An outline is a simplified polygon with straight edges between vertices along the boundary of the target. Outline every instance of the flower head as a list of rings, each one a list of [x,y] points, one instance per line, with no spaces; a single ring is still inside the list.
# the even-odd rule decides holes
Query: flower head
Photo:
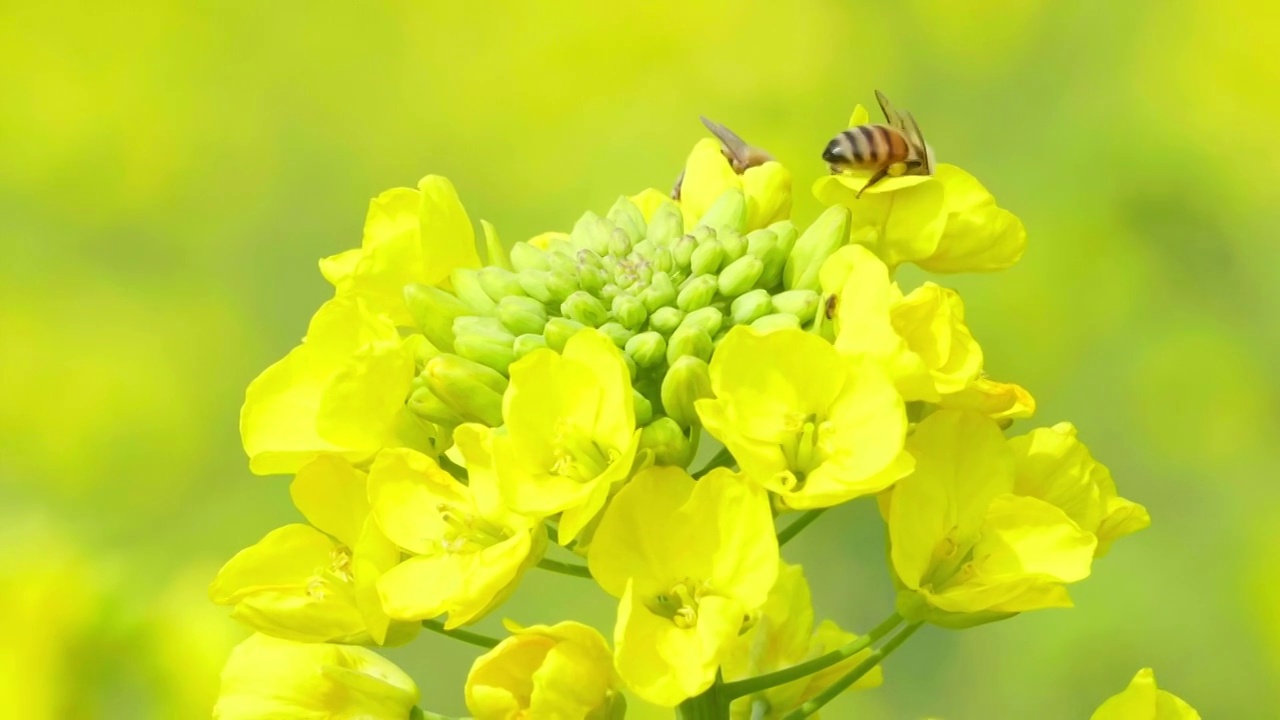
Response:
[[[393,663],[363,647],[321,643],[301,643],[255,634],[242,642],[233,650],[223,670],[221,691],[213,711],[213,720],[273,720],[283,718],[302,720],[406,720],[419,698],[419,691],[412,679]]]
[[[692,229],[724,194],[730,189],[740,191],[745,201],[745,227],[747,231],[765,227],[789,216],[791,208],[791,174],[784,166],[774,160],[748,168],[740,175],[736,173],[716,140],[704,139],[696,144],[688,158],[681,183],[680,200],[685,219],[685,229]]]
[[[906,430],[904,403],[881,368],[872,363],[849,362],[829,343],[818,336],[795,329],[761,332],[737,326],[723,339],[711,362],[711,384],[716,398],[697,401],[697,410],[706,428],[730,450],[747,476],[778,496],[783,505],[794,508],[824,507],[884,489],[911,470],[911,458],[902,451]]]
[[[377,578],[400,562],[400,551],[384,536],[372,518],[366,498],[366,474],[335,455],[319,456],[300,469],[291,486],[292,501],[312,525],[294,524],[281,527],[227,561],[209,588],[212,601],[234,607],[233,616],[263,633],[296,641],[395,644],[413,638],[418,625],[392,623],[383,610],[376,591]]]
[[[1091,715],[1091,720],[1200,720],[1200,714],[1184,701],[1167,691],[1158,689],[1153,672],[1150,668],[1144,668],[1138,672],[1124,691],[1110,698]]]
[[[498,496],[489,455],[487,428],[465,425],[455,430],[455,440],[468,458],[469,485],[462,484],[429,457],[408,449],[385,450],[375,460],[369,473],[369,497],[375,517],[386,534],[398,547],[415,554],[379,578],[378,591],[387,614],[403,620],[423,620],[447,613],[446,628],[475,622],[512,593],[523,573],[541,557],[547,540],[542,524],[506,509]]]
[[[522,628],[508,621],[507,626],[514,634],[474,661],[465,688],[467,708],[477,720],[508,720],[512,718],[582,718],[586,720],[610,720],[621,717],[626,706],[613,665],[613,657],[603,637],[593,628],[570,620],[552,626],[536,625]]]
[[[605,590],[621,600],[614,632],[617,670],[631,689],[644,700],[670,707],[709,688],[747,617],[762,607],[777,575],[778,550],[768,503],[764,492],[743,478],[720,468],[695,482],[682,468],[652,467],[637,474],[614,498],[598,527],[587,558],[591,573]]]

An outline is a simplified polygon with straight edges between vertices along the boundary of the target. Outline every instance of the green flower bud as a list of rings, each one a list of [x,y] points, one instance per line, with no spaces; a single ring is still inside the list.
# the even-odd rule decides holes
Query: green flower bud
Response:
[[[603,269],[604,267],[601,256],[586,248],[578,250],[575,254],[579,269],[587,267],[593,267],[599,269]]]
[[[549,270],[549,262],[544,251],[526,242],[516,242],[510,250],[510,260],[514,271],[534,270]]]
[[[512,271],[497,267],[486,267],[479,270],[478,278],[481,286],[490,299],[497,302],[508,296],[521,296],[525,295],[518,278]]]
[[[637,206],[626,197],[622,196],[616,201],[607,214],[607,219],[614,223],[618,228],[623,230],[634,241],[640,241],[646,237],[646,225],[643,215]]]
[[[705,360],[709,360],[713,349],[713,344],[710,334],[700,327],[696,326],[681,326],[674,331],[667,345],[667,360],[669,365],[674,365],[675,361],[684,356],[693,356]]]
[[[687,312],[709,305],[714,297],[718,289],[718,282],[715,275],[699,275],[689,279],[681,290],[676,301],[678,308]]]
[[[614,228],[614,224],[592,212],[588,211],[576,223],[570,234],[570,243],[577,248],[588,248],[600,255],[607,254],[609,235]]]
[[[635,335],[626,341],[624,349],[626,354],[632,358],[637,366],[641,368],[648,368],[657,366],[665,360],[665,356],[667,344],[664,336],[655,331],[648,331]]]
[[[689,233],[699,245],[710,239],[715,239],[717,234],[716,229],[703,225],[698,225]]]
[[[415,361],[415,367],[420,371],[427,361],[443,352],[434,346],[424,335],[418,334],[414,334],[404,339],[404,346],[410,350],[414,357]]]
[[[763,228],[752,231],[745,236],[747,244],[747,253],[764,261],[778,244],[777,237],[772,231],[766,228]]]
[[[493,369],[456,355],[444,354],[430,360],[424,370],[428,389],[445,405],[465,422],[480,422],[493,428],[502,424],[502,398],[507,386],[507,379]]]
[[[647,287],[640,293],[639,298],[651,315],[660,308],[667,306],[676,301],[677,293],[668,273],[654,273]]]
[[[472,309],[470,314],[480,314],[485,315],[492,314],[496,308],[496,303],[485,291],[480,283],[478,270],[459,268],[453,271],[450,276],[455,295]]]
[[[553,296],[547,285],[550,276],[550,272],[534,269],[527,269],[519,272],[517,278],[526,295],[544,304],[552,302]]]
[[[515,358],[513,347],[514,338],[495,318],[461,317],[454,321],[455,338],[454,343],[454,352],[458,355],[506,374],[508,367]]]
[[[599,330],[604,334],[620,349],[624,348],[628,340],[636,334],[617,322],[607,322],[599,326]]]
[[[452,328],[456,343],[457,338],[465,334],[478,335],[485,335],[500,340],[508,338],[514,339],[514,335],[508,331],[496,317],[472,316],[460,316],[454,320]]]
[[[550,272],[558,272],[571,275],[576,275],[580,264],[577,258],[577,253],[575,249],[573,252],[568,253],[555,251],[547,254]]]
[[[719,292],[726,297],[736,297],[750,290],[758,281],[764,271],[764,264],[760,259],[750,255],[744,255],[724,268],[717,278]]]
[[[636,380],[638,372],[638,368],[634,360],[629,356],[623,354],[624,363],[627,367],[629,375],[629,379],[634,382]]]
[[[770,229],[760,229],[747,234],[747,254],[759,258],[763,264],[761,276],[756,282],[757,287],[768,289],[775,288],[781,281],[783,270],[790,251],[790,244],[784,247],[780,241],[778,235]],[[794,243],[794,231],[790,242]]]
[[[646,239],[659,246],[668,246],[681,235],[683,228],[683,216],[678,206],[674,202],[668,201],[658,207],[654,212],[648,224],[646,235]]]
[[[600,290],[598,294],[602,301],[608,303],[612,304],[616,298],[625,292],[615,283],[610,282],[605,284]]]
[[[562,303],[571,295],[579,290],[579,282],[576,272],[572,274],[553,269],[547,277],[547,288],[551,295],[552,302]]]
[[[734,300],[731,306],[730,313],[733,324],[749,324],[760,318],[773,312],[772,299],[765,289],[756,289],[741,295]]]
[[[795,316],[801,324],[807,323],[813,319],[820,301],[819,293],[809,290],[791,290],[775,294],[772,299],[773,306],[778,313],[783,313]]]
[[[670,273],[674,268],[674,263],[671,251],[665,247],[660,247],[655,251],[653,259],[651,261],[652,266],[655,270]]]
[[[532,298],[517,296],[509,296],[504,298],[498,303],[497,318],[505,328],[514,334],[540,334],[547,320],[547,313],[543,304]]]
[[[513,350],[517,359],[521,358],[537,349],[549,347],[546,339],[542,334],[524,334],[516,337],[513,346]]]
[[[692,260],[692,256],[698,246],[697,242],[692,235],[684,235],[674,242],[672,249],[672,254],[675,267],[685,270],[691,269]]]
[[[734,188],[729,188],[719,197],[698,221],[700,225],[704,225],[717,230],[728,228],[740,233],[744,230],[747,217],[747,210],[745,196],[741,190]]]
[[[657,245],[647,240],[641,240],[634,244],[632,252],[633,260],[637,259],[647,261],[652,260],[658,248]]]
[[[710,336],[716,335],[722,326],[724,319],[724,314],[718,307],[708,306],[693,311],[687,314],[681,323],[680,327],[692,326],[701,328]]]
[[[611,304],[612,315],[624,326],[635,331],[644,323],[648,316],[648,312],[643,303],[637,298],[628,294],[619,294],[614,297]]]
[[[507,270],[512,270],[511,260],[496,231],[495,227],[487,221],[481,220],[482,229],[485,239],[487,258],[487,265],[494,266]]]
[[[820,290],[819,271],[825,261],[849,240],[850,211],[842,206],[836,205],[829,208],[797,239],[784,268],[783,285],[788,289]]]
[[[455,318],[472,314],[472,308],[451,293],[429,285],[411,283],[405,286],[403,293],[408,308],[416,324],[430,342],[439,349],[450,352],[453,350],[453,323]]]
[[[611,234],[609,242],[609,255],[618,258],[626,257],[631,251],[634,244],[630,236],[623,229],[619,228],[614,230]]]
[[[636,268],[635,273],[639,282],[642,286],[650,283],[655,272],[654,268],[651,262],[645,261]]]
[[[723,247],[717,239],[708,239],[700,244],[693,250],[690,260],[690,271],[692,275],[713,274],[718,272],[724,258],[724,252]]]
[[[663,380],[661,388],[661,398],[665,414],[683,428],[701,425],[694,403],[700,399],[713,397],[708,365],[705,360],[692,356],[684,356],[672,364]]]
[[[751,327],[763,331],[770,331],[778,329],[791,328],[799,328],[801,324],[798,318],[794,315],[781,313],[775,313],[763,316],[750,323]]]
[[[723,263],[727,264],[737,260],[745,255],[747,251],[747,241],[740,233],[728,230],[723,230],[717,234],[717,238],[724,249],[724,258]]]
[[[650,327],[654,330],[664,335],[670,335],[680,324],[685,314],[683,311],[675,307],[665,306],[653,312],[650,316]]]
[[[414,390],[406,403],[409,410],[419,417],[434,423],[448,427],[453,427],[463,423],[463,419],[430,391],[425,385]]]
[[[608,320],[608,312],[599,299],[585,291],[580,290],[571,294],[561,305],[561,314],[566,317],[590,327],[598,327]]]
[[[579,283],[582,289],[593,295],[598,294],[610,278],[603,268],[585,265],[579,270]]]
[[[677,422],[669,417],[660,417],[643,427],[638,447],[640,451],[649,450],[653,455],[654,464],[659,465],[685,467],[692,459],[692,447],[688,438]]]
[[[783,220],[770,225],[767,229],[774,233],[777,238],[778,245],[784,249],[789,254],[794,246],[798,236],[798,230],[794,223],[790,220]]]
[[[568,318],[551,318],[545,327],[543,333],[548,347],[557,352],[562,352],[567,342],[573,335],[582,330],[585,326],[581,323]]]
[[[642,394],[633,389],[633,402],[636,422],[637,426],[642,426],[647,424],[653,419],[653,407],[651,401]]]

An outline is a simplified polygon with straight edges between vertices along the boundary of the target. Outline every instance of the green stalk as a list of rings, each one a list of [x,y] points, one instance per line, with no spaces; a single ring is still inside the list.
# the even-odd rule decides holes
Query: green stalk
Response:
[[[826,704],[845,691],[858,680],[877,666],[899,646],[912,636],[922,623],[917,622],[908,625],[856,667],[799,708],[784,716],[783,720],[802,720],[815,713]]]
[[[587,566],[578,564],[558,561],[547,558],[543,558],[538,562],[537,566],[542,569],[566,575],[589,579],[593,578]]]
[[[491,649],[499,644],[499,640],[488,636],[459,629],[448,629],[438,620],[424,620],[421,624],[425,628],[446,636],[487,649]]]
[[[780,547],[784,545],[792,539],[825,512],[829,508],[818,508],[805,512],[778,533],[777,539]]]
[[[794,666],[755,677],[725,684],[723,692],[731,699],[748,695],[803,678],[825,669],[859,653],[890,632],[904,620],[895,612],[874,628],[866,635],[842,647],[816,658]]]
[[[732,453],[726,448],[722,448],[706,464],[695,473],[695,477],[700,477],[717,468],[724,467],[731,467],[734,463],[734,459]]]

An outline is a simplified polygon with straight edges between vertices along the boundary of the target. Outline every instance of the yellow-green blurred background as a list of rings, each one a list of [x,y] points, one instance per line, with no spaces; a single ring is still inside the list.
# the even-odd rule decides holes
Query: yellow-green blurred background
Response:
[[[1276,114],[1280,107],[1276,4],[1235,0],[798,2],[500,3],[172,2],[86,3],[51,1],[0,6],[0,435],[0,715],[27,718],[207,718],[223,657],[245,632],[205,600],[205,586],[222,560],[295,517],[283,477],[251,477],[236,435],[243,386],[297,342],[311,313],[329,293],[315,260],[358,243],[368,198],[432,172],[452,178],[475,220],[490,219],[508,241],[567,227],[585,209],[605,210],[617,195],[672,183],[707,114],[783,158],[796,174],[797,218],[807,222],[819,209],[807,187],[824,169],[818,156],[825,142],[877,87],[917,116],[940,158],[973,172],[1027,224],[1031,245],[1020,265],[999,275],[944,278],[962,291],[993,375],[1025,384],[1040,400],[1039,424],[1071,419],[1128,496],[1149,506],[1153,527],[1121,543],[1074,592],[1078,609],[1035,613],[966,632],[924,631],[887,664],[885,687],[840,701],[829,718],[1082,718],[1144,666],[1209,718],[1271,718],[1280,691],[1280,463],[1277,459],[1280,331]],[[827,515],[787,550],[788,559],[809,563],[818,614],[865,630],[891,608],[879,520],[865,501]],[[471,648],[427,634],[390,655],[419,680],[427,708],[458,715]],[[560,620],[569,607],[607,629],[613,612],[604,594],[585,581],[533,573],[505,613],[523,622]]]

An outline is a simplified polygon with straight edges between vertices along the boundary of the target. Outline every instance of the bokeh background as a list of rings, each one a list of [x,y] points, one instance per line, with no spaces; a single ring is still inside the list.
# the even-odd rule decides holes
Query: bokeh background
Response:
[[[796,174],[796,217],[807,222],[819,209],[807,188],[824,171],[818,151],[877,87],[916,115],[941,158],[974,172],[1028,227],[1031,246],[1019,266],[998,275],[944,278],[962,291],[993,376],[1021,382],[1039,398],[1039,424],[1071,419],[1128,496],[1149,506],[1153,527],[1122,542],[1073,593],[1078,609],[1040,612],[964,632],[924,631],[888,662],[885,687],[843,699],[828,716],[876,719],[1084,718],[1144,665],[1209,718],[1272,718],[1280,693],[1280,467],[1277,455],[1280,346],[1280,219],[1274,117],[1280,106],[1279,12],[1275,3],[1214,0],[1050,3],[1036,0],[860,2],[437,3],[167,2],[96,4],[53,0],[0,5],[0,380],[0,706],[12,718],[207,718],[226,651],[247,633],[205,600],[205,587],[222,560],[295,516],[282,477],[251,477],[237,437],[237,413],[246,383],[295,344],[329,290],[316,269],[317,258],[357,244],[368,198],[432,172],[452,178],[474,218],[493,221],[508,241],[567,227],[585,209],[605,210],[618,195],[672,183],[707,114],[782,157]],[[809,563],[818,614],[865,630],[891,608],[879,521],[869,501],[829,513],[786,550],[790,560]],[[474,650],[431,634],[389,654],[419,680],[429,709],[461,715],[461,685]],[[533,573],[506,612],[522,622],[561,620],[569,607],[607,629],[613,608],[602,592],[579,580]]]

